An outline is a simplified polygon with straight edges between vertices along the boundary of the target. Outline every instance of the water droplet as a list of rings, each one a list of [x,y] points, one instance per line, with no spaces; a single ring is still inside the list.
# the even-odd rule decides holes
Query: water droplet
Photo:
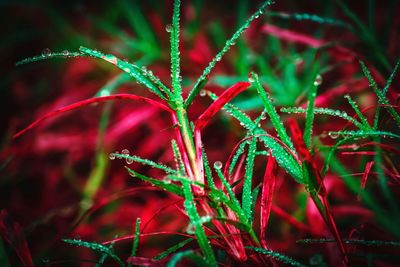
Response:
[[[251,84],[252,83],[255,81],[252,74],[250,73],[248,76],[248,80]]]
[[[115,158],[115,154],[114,153],[110,153],[109,155],[109,159],[112,160],[116,159]]]
[[[129,157],[128,159],[128,156],[125,160],[127,164],[132,164],[133,163],[133,159]]]
[[[356,144],[355,143],[352,147],[352,148],[354,151],[359,149],[359,146]]]
[[[69,55],[69,51],[67,50],[63,50],[62,52],[63,56],[68,56]]]
[[[262,112],[261,116],[261,120],[265,120],[266,118],[266,113],[264,112]]]
[[[125,72],[130,73],[131,72],[129,68],[127,68],[127,67],[123,69]]]
[[[315,79],[314,84],[314,86],[318,86],[322,84],[323,79],[321,75],[319,74],[318,74]]]
[[[171,183],[171,178],[167,176],[165,177],[164,177],[163,181],[167,183]]]
[[[189,234],[195,234],[195,227],[194,225],[190,223],[187,227],[186,229],[186,233]]]
[[[201,90],[199,94],[200,94],[201,97],[203,97],[207,95],[207,94],[206,90]]]
[[[127,149],[123,149],[121,152],[121,154],[125,154],[125,155],[129,154],[129,150]]]
[[[51,55],[51,50],[48,48],[46,48],[42,50],[42,56],[47,56]]]
[[[172,30],[172,25],[171,24],[167,24],[165,29],[167,32],[171,32]]]
[[[214,164],[214,168],[217,169],[221,169],[223,165],[221,161],[216,161]]]
[[[333,139],[337,139],[339,135],[338,134],[338,133],[333,132],[329,132],[328,135]]]

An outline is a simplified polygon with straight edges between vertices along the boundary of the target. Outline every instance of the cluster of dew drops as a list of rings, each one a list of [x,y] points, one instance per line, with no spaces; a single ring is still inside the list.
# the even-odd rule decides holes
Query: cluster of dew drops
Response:
[[[50,48],[44,48],[42,51],[42,57],[48,57],[53,55],[54,54],[60,54],[58,53],[53,53]],[[61,53],[61,54],[62,55],[66,57],[70,55],[70,52],[67,50],[63,50]]]
[[[127,164],[131,164],[133,163],[133,159],[131,158],[129,154],[129,150],[127,149],[123,149],[121,152],[121,154],[117,151],[109,154],[109,159],[112,160],[117,159],[115,158],[121,159],[125,159],[125,160]]]

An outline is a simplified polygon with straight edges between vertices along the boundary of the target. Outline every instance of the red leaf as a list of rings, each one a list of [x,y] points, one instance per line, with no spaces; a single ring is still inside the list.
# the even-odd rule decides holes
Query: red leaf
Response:
[[[371,169],[374,163],[374,161],[369,161],[366,165],[364,173],[362,179],[361,183],[361,187],[360,190],[364,190],[364,189],[366,185],[367,179],[369,175]]]
[[[271,154],[268,158],[268,161],[264,175],[263,184],[261,195],[261,202],[260,225],[260,237],[262,246],[266,249],[268,247],[266,243],[265,234],[271,211],[273,195],[274,189],[275,191],[276,169],[277,165],[275,160]]]
[[[5,241],[14,249],[17,255],[20,259],[24,267],[32,267],[34,266],[29,248],[22,231],[21,226],[17,222],[13,221],[11,217],[10,217],[5,209],[0,212],[0,234]]]
[[[13,138],[18,138],[18,137],[36,126],[41,122],[47,119],[68,111],[74,110],[84,106],[90,105],[90,104],[103,102],[111,100],[126,100],[141,101],[152,105],[165,110],[169,112],[172,112],[170,108],[159,102],[145,97],[129,94],[115,94],[115,95],[100,97],[87,99],[58,109],[54,111],[48,113],[36,120],[28,126],[14,135]]]
[[[200,130],[206,126],[214,115],[221,109],[222,109],[224,105],[234,98],[237,95],[248,88],[251,84],[248,82],[238,82],[226,90],[219,96],[217,100],[210,105],[198,118],[195,124],[196,128],[196,129]]]

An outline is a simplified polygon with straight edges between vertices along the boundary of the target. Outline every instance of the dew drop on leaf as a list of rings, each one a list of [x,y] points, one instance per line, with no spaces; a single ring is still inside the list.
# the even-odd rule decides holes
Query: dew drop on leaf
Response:
[[[249,73],[248,76],[248,81],[251,83],[255,82],[254,81],[254,79],[251,73]]]
[[[171,32],[172,31],[172,27],[171,24],[167,24],[165,29],[167,32]]]
[[[127,149],[123,149],[121,152],[121,154],[125,154],[125,155],[129,154],[129,150]]]
[[[216,161],[214,164],[214,168],[219,169],[223,168],[222,167],[222,162],[220,161]]]
[[[69,51],[65,50],[62,51],[63,56],[68,56],[69,55]]]
[[[203,97],[207,95],[207,92],[205,90],[201,90],[199,94],[200,94],[201,97]]]
[[[334,132],[329,132],[328,135],[333,139],[337,139],[338,138],[338,134]]]
[[[127,164],[132,164],[133,163],[133,159],[131,158],[127,158],[125,159]]]
[[[318,74],[315,79],[314,82],[314,86],[318,86],[322,84],[323,79],[321,75],[319,74]]]
[[[51,50],[48,48],[46,48],[42,50],[42,56],[49,56],[51,54]]]
[[[110,153],[109,155],[109,159],[112,160],[116,159],[115,158],[115,154],[114,153]]]

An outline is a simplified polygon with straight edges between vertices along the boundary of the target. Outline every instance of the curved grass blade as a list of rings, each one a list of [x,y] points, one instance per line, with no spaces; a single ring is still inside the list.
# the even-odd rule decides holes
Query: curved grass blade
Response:
[[[245,148],[248,143],[247,140],[246,140],[237,145],[237,148],[234,149],[235,153],[232,157],[232,159],[227,161],[230,162],[229,167],[229,175],[232,174],[233,171],[241,155],[245,152]]]
[[[191,223],[195,228],[195,235],[198,243],[203,253],[208,266],[217,266],[215,256],[207,236],[204,230],[201,219],[198,213],[191,188],[191,184],[187,181],[182,180],[182,188],[184,199],[185,197],[184,205]],[[173,266],[175,265],[170,265]]]
[[[156,179],[140,174],[126,166],[125,167],[128,172],[132,177],[136,177],[155,186],[159,187],[169,192],[177,195],[183,197],[182,188],[177,185],[164,181]]]
[[[339,26],[348,28],[351,26],[350,25],[340,20],[331,18],[323,17],[317,16],[319,15],[304,13],[292,13],[292,14],[280,12],[269,12],[268,16],[274,17],[278,17],[284,19],[293,19],[299,21],[310,21],[315,22],[319,24],[327,24]]]
[[[203,148],[202,153],[203,160],[205,175],[207,180],[207,184],[210,188],[212,190],[216,190],[217,192],[217,189],[214,182],[212,175],[212,173],[208,160],[207,156]]]
[[[361,130],[357,131],[340,131],[332,132],[334,131],[327,133],[332,137],[336,137],[340,136],[349,137],[355,137],[362,138],[375,137],[382,136],[380,137],[400,138],[400,135],[395,134],[391,132],[383,131],[368,131]]]
[[[135,228],[135,235],[133,241],[132,249],[131,254],[132,257],[136,256],[137,250],[138,250],[140,234],[140,229],[141,219],[139,218],[136,219]]]
[[[120,159],[124,159],[128,162],[126,163],[129,164],[133,162],[137,162],[142,164],[145,165],[151,166],[153,168],[159,169],[169,174],[175,174],[178,172],[177,171],[165,165],[158,163],[155,162],[151,160],[142,158],[138,156],[134,155],[124,154],[115,153],[111,153],[110,156],[113,156]]]
[[[376,240],[372,240],[352,239],[343,239],[344,243],[349,244],[353,244],[369,246],[400,246],[400,241],[392,241]],[[317,243],[317,244],[322,243],[326,243],[335,242],[335,239],[300,239],[302,240],[297,240],[296,243],[304,244],[308,244]]]
[[[250,219],[252,210],[252,185],[253,176],[254,162],[257,142],[257,138],[253,137],[250,143],[248,153],[245,169],[245,173],[244,178],[242,196],[242,208],[244,212],[247,219],[247,222],[250,223]]]
[[[201,86],[198,86],[202,83],[207,79],[207,77],[216,64],[216,63],[220,61],[223,55],[234,45],[236,41],[247,28],[249,27],[253,20],[254,20],[264,13],[266,7],[274,2],[271,1],[265,1],[257,11],[251,16],[245,22],[232,36],[225,44],[221,51],[218,53],[204,70],[202,74],[198,79],[189,94],[185,101],[185,106],[186,108],[190,106],[194,99],[201,90]]]
[[[80,52],[74,52],[64,51],[62,52],[52,52],[27,58],[19,61],[14,64],[17,66],[18,66],[31,63],[45,60],[49,59],[58,58],[65,58],[85,57],[88,56]]]
[[[192,241],[193,241],[193,238],[188,238],[169,248],[165,251],[161,252],[161,253],[154,257],[154,259],[159,260],[163,259],[170,255],[171,254],[176,252],[176,251]]]
[[[114,253],[113,253],[111,249],[101,244],[93,242],[89,242],[75,239],[62,239],[63,242],[73,245],[83,247],[85,247],[97,252],[106,253],[106,254],[117,262],[119,266],[125,266],[124,262]]]
[[[179,24],[180,16],[180,8],[181,0],[174,0],[173,14],[172,23],[170,38],[171,52],[171,71],[172,85],[174,96],[176,100],[183,100],[182,95],[181,79],[180,72],[180,65],[179,36],[180,28]]]
[[[191,260],[192,262],[198,266],[203,267],[211,266],[209,264],[209,263],[200,256],[197,254],[192,250],[190,250],[186,251],[180,252],[174,255],[171,259],[166,265],[166,267],[175,267],[183,258],[187,258]]]
[[[224,105],[230,101],[236,96],[240,93],[247,89],[250,85],[250,83],[248,82],[238,82],[226,90],[199,116],[195,123],[195,125],[196,129],[200,130],[205,127],[218,111],[222,109]]]
[[[260,235],[261,243],[264,248],[267,248],[266,240],[266,236],[265,234],[267,227],[271,211],[273,195],[275,189],[276,171],[276,163],[274,158],[270,155],[268,158],[268,163],[267,163],[263,181],[261,196],[260,229]]]
[[[140,83],[147,87],[150,91],[160,97],[161,99],[166,100],[166,98],[161,91],[165,93],[170,96],[171,95],[169,89],[163,84],[161,82],[158,78],[154,76],[152,72],[147,70],[144,66],[140,67],[122,60],[113,55],[109,54],[104,54],[96,50],[94,50],[81,46],[79,49],[82,53],[96,58],[104,60],[116,66],[128,74],[136,79],[138,83]]]
[[[341,118],[350,122],[354,125],[361,129],[367,130],[371,128],[367,128],[362,124],[347,114],[346,112],[327,108],[314,108],[314,113],[317,114],[328,115],[337,117]],[[281,112],[290,113],[307,113],[306,109],[298,107],[290,107],[286,108],[281,108],[280,110]]]
[[[251,77],[254,79],[254,83],[264,105],[266,111],[270,118],[271,122],[275,129],[279,137],[290,149],[290,150],[294,151],[294,147],[292,142],[290,138],[287,134],[282,122],[273,105],[271,101],[269,96],[261,85],[258,77],[255,73],[251,73]]]
[[[29,130],[37,126],[38,124],[47,119],[68,111],[74,110],[94,103],[98,103],[107,101],[112,100],[128,100],[139,101],[144,102],[165,110],[169,112],[172,112],[170,108],[161,103],[156,101],[149,98],[139,96],[130,94],[115,94],[115,95],[100,97],[92,98],[80,101],[75,103],[58,109],[50,112],[39,118],[22,130],[16,133],[13,137],[14,139],[17,138]]]
[[[261,248],[257,247],[246,246],[245,248],[256,252],[259,253],[270,256],[275,259],[281,262],[292,266],[301,267],[305,267],[307,266],[287,256],[280,253],[274,251]]]

